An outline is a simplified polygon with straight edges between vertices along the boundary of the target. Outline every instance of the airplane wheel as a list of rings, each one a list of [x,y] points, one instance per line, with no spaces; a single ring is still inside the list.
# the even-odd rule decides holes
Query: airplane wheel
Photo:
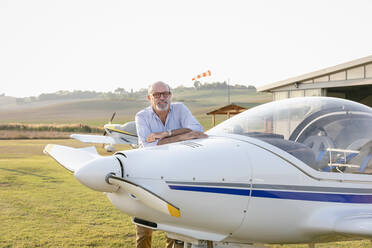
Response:
[[[105,148],[107,152],[115,152],[116,151],[113,145],[105,145]]]

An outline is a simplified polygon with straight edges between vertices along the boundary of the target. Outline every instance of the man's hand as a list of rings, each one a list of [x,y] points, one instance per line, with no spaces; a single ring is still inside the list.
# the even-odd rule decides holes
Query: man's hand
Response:
[[[197,131],[192,131],[187,133],[186,132],[184,139],[184,140],[195,139],[202,138],[206,138],[209,136],[205,134],[205,133]]]
[[[157,133],[152,133],[146,138],[146,142],[150,142],[149,143],[157,141],[155,140],[157,139],[162,139],[166,137],[168,137],[168,132],[159,132]]]

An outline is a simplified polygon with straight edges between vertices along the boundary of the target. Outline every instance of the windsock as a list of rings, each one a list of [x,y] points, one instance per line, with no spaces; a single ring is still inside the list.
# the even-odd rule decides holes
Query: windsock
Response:
[[[203,77],[211,76],[211,72],[209,69],[207,72],[203,72],[203,73],[197,75],[196,77],[192,78],[192,81],[196,81],[194,80],[199,79]]]

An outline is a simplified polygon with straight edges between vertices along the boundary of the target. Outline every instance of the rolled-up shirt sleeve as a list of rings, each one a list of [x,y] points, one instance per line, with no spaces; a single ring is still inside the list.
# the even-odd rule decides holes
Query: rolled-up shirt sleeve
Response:
[[[191,129],[193,131],[198,131],[202,132],[204,131],[202,126],[200,124],[195,118],[192,114],[190,110],[183,104],[182,105],[182,115],[181,113],[182,119],[182,126],[185,128]]]
[[[154,141],[156,142],[151,142],[151,143],[146,141],[146,138],[152,133],[149,125],[147,122],[147,121],[141,114],[137,114],[135,117],[135,120],[138,138],[138,143],[140,147],[146,147],[155,146],[157,145],[159,140]]]

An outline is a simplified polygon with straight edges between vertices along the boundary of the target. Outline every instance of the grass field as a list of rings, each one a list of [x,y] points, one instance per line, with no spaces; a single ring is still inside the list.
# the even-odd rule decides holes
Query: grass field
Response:
[[[72,140],[0,140],[0,247],[120,247],[129,248],[134,247],[135,230],[130,218],[113,207],[104,194],[93,191],[83,186],[74,179],[73,175],[63,168],[57,165],[55,161],[42,153],[43,147],[49,143],[53,143],[78,147],[83,144]],[[353,247],[357,248],[366,247],[371,247],[370,241],[364,239],[363,241],[317,244],[316,247]],[[164,247],[165,237],[163,232],[154,232],[153,247],[157,248]],[[272,245],[273,248],[292,248],[299,247],[304,248],[308,245]],[[96,146],[101,154],[108,155],[100,146]],[[120,146],[119,149],[127,149],[127,146]]]
[[[88,189],[75,180],[72,174],[60,166],[49,157],[42,154],[43,147],[48,143],[55,143],[79,147],[81,143],[69,140],[18,140],[8,141],[2,140],[0,146],[0,247],[134,247],[134,227],[129,217],[115,209],[103,194]],[[164,240],[164,233],[156,232],[153,239],[154,247],[162,247]],[[99,145],[100,152],[105,153]]]

